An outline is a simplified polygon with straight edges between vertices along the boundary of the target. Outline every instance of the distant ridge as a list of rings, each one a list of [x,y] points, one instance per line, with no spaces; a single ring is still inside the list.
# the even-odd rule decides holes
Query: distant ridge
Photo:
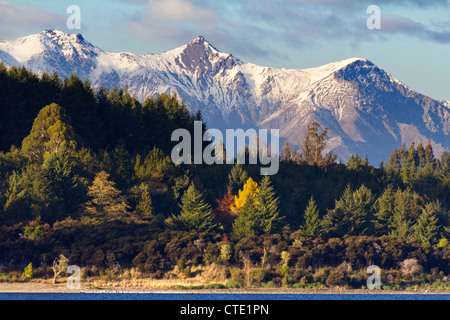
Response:
[[[438,157],[444,148],[450,148],[450,102],[434,100],[411,89],[368,60],[361,58],[352,58],[313,68],[295,70],[278,69],[260,66],[242,61],[230,54],[220,52],[201,35],[180,47],[163,53],[140,55],[126,52],[118,53],[106,52],[85,40],[81,34],[70,34],[51,29],[36,34],[14,40],[0,41],[0,60],[7,66],[24,66],[38,73],[56,71],[62,78],[76,72],[80,78],[89,78],[93,86],[120,87],[128,86],[130,93],[142,102],[147,97],[163,92],[175,93],[184,100],[192,112],[200,108],[208,126],[222,129],[247,127],[280,129],[280,135],[295,144],[302,139],[306,126],[314,120],[329,128],[328,151],[335,152],[340,160],[346,161],[352,153],[367,155],[371,163],[377,165],[382,160],[388,160],[389,154],[403,143],[431,140],[435,153]]]

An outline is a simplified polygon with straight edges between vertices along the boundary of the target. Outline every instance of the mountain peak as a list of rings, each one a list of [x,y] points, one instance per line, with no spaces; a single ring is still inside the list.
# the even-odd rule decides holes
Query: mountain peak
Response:
[[[204,50],[209,52],[218,53],[219,51],[201,35],[198,36],[187,43],[185,47],[188,49],[196,48],[198,50]]]
[[[198,36],[190,41],[189,42],[189,43],[193,43],[197,42],[202,43],[207,42],[205,38],[201,35]]]
[[[70,34],[63,31],[52,29],[48,29],[41,32],[39,34],[43,36],[50,39],[55,42],[59,44],[62,42],[71,42],[83,44],[92,45],[87,41],[86,41],[82,35],[83,34],[77,33],[79,34]]]

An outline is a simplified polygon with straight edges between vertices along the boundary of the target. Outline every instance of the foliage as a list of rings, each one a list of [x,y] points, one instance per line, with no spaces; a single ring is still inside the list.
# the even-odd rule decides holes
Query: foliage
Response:
[[[116,217],[125,214],[128,208],[125,198],[122,196],[121,191],[114,187],[115,183],[109,180],[109,174],[104,171],[100,171],[96,176],[87,194],[91,199],[85,204],[85,208],[88,213],[99,216],[111,216]]]
[[[187,231],[194,230],[201,232],[210,232],[215,229],[217,225],[214,221],[214,216],[210,205],[205,202],[202,195],[195,187],[192,182],[181,199],[180,212],[178,216],[173,215],[166,223],[174,229]]]
[[[367,265],[377,264],[386,274],[386,287],[392,288],[425,283],[444,287],[450,271],[450,249],[448,243],[450,228],[450,151],[435,155],[430,141],[426,144],[419,141],[395,149],[387,162],[376,168],[358,154],[352,155],[346,163],[336,163],[334,155],[325,154],[327,127],[321,132],[319,123],[309,125],[299,150],[286,142],[282,151],[279,172],[274,176],[260,177],[259,165],[174,165],[169,157],[172,147],[171,134],[177,127],[193,131],[193,120],[201,118],[201,114],[191,115],[186,105],[175,95],[160,94],[139,103],[124,88],[95,89],[74,74],[61,81],[55,73],[38,76],[22,68],[7,68],[0,64],[0,222],[0,261],[22,277],[25,262],[36,266],[34,278],[54,268],[56,275],[69,261],[86,268],[86,275],[99,276],[119,268],[135,268],[144,274],[157,279],[167,276],[180,260],[189,276],[206,266],[218,265],[225,270],[230,286],[239,287],[252,285],[312,287],[329,286],[362,286]]]
[[[29,280],[30,279],[33,277],[34,273],[33,267],[31,261],[24,270],[24,274],[25,278]]]

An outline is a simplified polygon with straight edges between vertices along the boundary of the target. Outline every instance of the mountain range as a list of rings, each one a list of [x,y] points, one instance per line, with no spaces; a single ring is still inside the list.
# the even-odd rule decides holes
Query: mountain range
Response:
[[[162,93],[177,94],[193,113],[199,108],[209,128],[254,128],[279,129],[281,137],[296,145],[303,139],[307,125],[314,121],[329,129],[326,152],[331,151],[337,155],[339,160],[346,161],[353,152],[368,157],[371,163],[377,165],[382,160],[386,161],[393,150],[404,144],[409,145],[411,141],[427,143],[429,139],[437,156],[445,149],[450,149],[450,102],[431,98],[413,90],[368,60],[361,58],[352,58],[313,68],[301,69],[279,69],[260,66],[242,61],[231,54],[220,52],[203,37],[199,36],[181,47],[163,53],[142,55],[126,52],[116,53],[106,52],[85,40],[81,34],[70,34],[52,29],[22,38],[0,41],[0,61],[7,66],[24,66],[38,74],[55,72],[64,78],[75,72],[82,79],[88,78],[94,87],[127,87],[130,93],[142,102],[148,97]]]

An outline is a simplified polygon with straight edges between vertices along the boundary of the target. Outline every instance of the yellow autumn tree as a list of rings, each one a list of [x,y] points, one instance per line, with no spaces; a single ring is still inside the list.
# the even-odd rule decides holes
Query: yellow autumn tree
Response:
[[[250,176],[246,182],[243,187],[243,189],[238,191],[238,195],[236,197],[235,195],[235,200],[234,205],[231,206],[231,208],[232,212],[236,214],[239,210],[241,208],[242,208],[247,201],[255,201],[255,197],[259,190],[257,182],[255,182]]]

